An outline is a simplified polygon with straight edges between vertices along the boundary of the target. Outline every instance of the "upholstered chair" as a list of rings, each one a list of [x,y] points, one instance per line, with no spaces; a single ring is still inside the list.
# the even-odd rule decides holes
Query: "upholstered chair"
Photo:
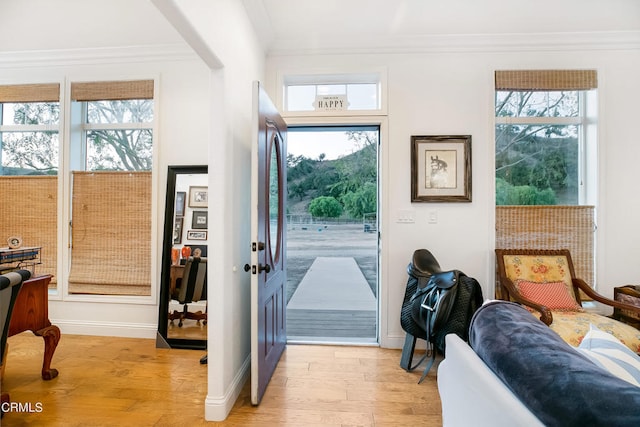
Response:
[[[607,298],[593,290],[586,282],[576,276],[569,250],[541,250],[495,249],[496,255],[499,285],[497,297],[504,300],[514,301],[522,304],[571,345],[578,346],[592,325],[615,336],[636,353],[640,353],[640,330],[605,315],[583,308],[581,292],[593,300],[610,307],[628,310],[640,314],[640,308]]]

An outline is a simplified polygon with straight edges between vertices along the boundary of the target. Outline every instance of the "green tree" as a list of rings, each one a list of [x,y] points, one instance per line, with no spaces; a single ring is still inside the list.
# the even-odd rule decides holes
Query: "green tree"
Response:
[[[358,150],[347,156],[342,157],[335,161],[338,178],[335,183],[331,186],[331,194],[335,197],[340,198],[348,193],[357,191],[367,183],[376,183],[377,177],[377,132],[365,131],[347,131],[347,138],[352,141]]]
[[[42,131],[34,132],[5,132],[0,135],[0,146],[2,165],[2,174],[6,175],[13,174],[57,174],[59,158],[58,153],[59,138],[57,132]],[[14,105],[13,124],[22,125],[55,124],[59,123],[59,103],[24,103]],[[11,108],[6,104],[4,108]]]
[[[152,130],[136,128],[139,123],[150,123],[153,119],[153,100],[128,100],[126,101],[99,101],[87,103],[87,122],[91,125],[122,125],[111,129],[94,129],[87,131],[86,136],[86,166],[86,170],[152,170]],[[5,175],[8,168],[13,168],[22,172],[26,170],[38,174],[57,174],[59,146],[57,132],[37,131],[39,132],[5,132],[1,142],[2,162],[5,167]],[[59,120],[59,103],[22,103],[14,105],[13,118],[14,124],[22,125],[37,124],[57,124]]]
[[[541,190],[529,185],[514,186],[510,184],[503,179],[497,177],[496,182],[496,205],[556,205],[555,193],[552,189],[548,188]]]
[[[342,213],[343,208],[339,201],[333,197],[325,196],[321,196],[312,200],[310,204],[308,209],[312,216],[317,217],[322,217],[335,218],[339,217]]]
[[[355,191],[350,192],[344,195],[341,199],[344,205],[346,210],[352,218],[362,218],[365,213],[374,212],[377,210],[377,187],[375,183],[371,182],[366,182],[362,187]]]
[[[536,194],[540,195],[547,189],[556,194],[553,200],[567,204],[577,203],[578,173],[578,128],[573,125],[559,125],[539,123],[522,124],[531,118],[574,117],[578,116],[578,92],[496,92],[496,117],[513,117],[513,123],[496,125],[496,177],[515,187],[526,186],[533,186]],[[548,197],[532,197],[533,200],[549,200]],[[500,205],[501,198],[496,191],[496,202]],[[519,118],[523,118],[522,123],[517,123]],[[521,195],[528,200],[532,199]]]
[[[93,130],[87,133],[87,169],[92,170],[152,170],[152,129],[124,129],[127,125],[122,125],[123,129],[107,130]],[[152,122],[153,117],[153,102],[149,100],[129,100],[125,101],[106,101],[88,102],[88,123],[111,124],[144,123]]]

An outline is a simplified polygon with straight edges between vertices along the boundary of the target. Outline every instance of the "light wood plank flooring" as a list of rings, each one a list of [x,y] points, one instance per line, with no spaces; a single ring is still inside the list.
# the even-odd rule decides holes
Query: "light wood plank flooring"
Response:
[[[60,371],[59,377],[50,381],[40,380],[43,347],[42,340],[27,332],[10,338],[3,390],[10,392],[12,401],[42,405],[42,411],[34,413],[6,413],[1,426],[191,426],[204,425],[249,426],[440,426],[442,422],[434,368],[422,385],[417,383],[421,372],[406,373],[399,367],[400,351],[367,347],[288,345],[261,404],[257,408],[251,405],[247,383],[226,421],[221,423],[204,422],[204,402],[207,392],[207,367],[198,363],[204,352],[195,350],[155,349],[155,340],[105,337],[63,335],[51,365]]]

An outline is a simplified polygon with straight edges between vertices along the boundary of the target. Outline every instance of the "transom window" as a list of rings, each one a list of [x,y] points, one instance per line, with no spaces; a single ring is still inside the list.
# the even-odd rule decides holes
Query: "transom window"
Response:
[[[381,79],[378,73],[365,74],[317,75],[287,76],[284,82],[284,97],[283,108],[285,112],[315,112],[338,111],[373,111],[381,109]]]

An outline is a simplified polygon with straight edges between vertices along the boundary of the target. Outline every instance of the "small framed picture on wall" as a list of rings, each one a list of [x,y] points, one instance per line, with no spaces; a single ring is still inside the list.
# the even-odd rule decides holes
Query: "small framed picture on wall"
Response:
[[[208,212],[206,211],[193,211],[192,218],[192,224],[191,228],[195,229],[199,229],[199,230],[208,228]]]
[[[207,238],[207,231],[195,230],[188,230],[187,233],[187,239],[190,240],[206,240]]]
[[[183,192],[179,191],[180,192],[176,192],[175,207],[175,216],[178,217],[183,217],[185,213],[186,193],[187,192]]]
[[[179,244],[183,241],[182,240],[183,218],[175,218],[173,232],[173,244]]]
[[[208,187],[204,186],[190,186],[189,189],[189,207],[196,208],[208,208]]]

